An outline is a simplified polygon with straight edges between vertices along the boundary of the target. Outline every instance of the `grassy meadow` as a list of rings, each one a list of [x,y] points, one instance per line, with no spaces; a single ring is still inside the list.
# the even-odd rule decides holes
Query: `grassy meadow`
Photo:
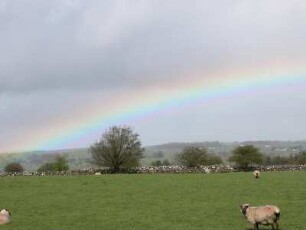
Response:
[[[0,177],[0,207],[9,209],[12,213],[12,222],[8,225],[0,226],[0,229],[29,230],[150,230],[242,230],[248,229],[252,226],[242,217],[239,207],[240,203],[248,203],[252,205],[269,204],[277,204],[281,210],[280,229],[285,230],[306,230],[305,216],[306,212],[306,172],[267,172],[262,174],[262,179],[254,180],[251,173],[203,174],[143,174],[87,176],[55,177]],[[261,226],[262,230],[271,228]]]

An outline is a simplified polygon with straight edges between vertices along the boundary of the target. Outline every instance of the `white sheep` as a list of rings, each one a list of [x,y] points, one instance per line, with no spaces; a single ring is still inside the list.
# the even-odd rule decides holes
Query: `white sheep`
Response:
[[[260,175],[260,171],[259,170],[255,170],[254,172],[253,170],[253,174],[256,179],[259,179]]]
[[[6,209],[2,209],[0,212],[0,225],[8,224],[10,221],[10,215],[11,215],[9,211]]]
[[[245,218],[253,225],[256,230],[258,230],[258,226],[259,224],[266,225],[270,225],[272,226],[272,230],[274,229],[274,225],[278,230],[280,214],[280,210],[277,206],[273,205],[260,206],[256,207],[252,207],[248,204],[242,204],[244,205],[240,205],[241,211]]]

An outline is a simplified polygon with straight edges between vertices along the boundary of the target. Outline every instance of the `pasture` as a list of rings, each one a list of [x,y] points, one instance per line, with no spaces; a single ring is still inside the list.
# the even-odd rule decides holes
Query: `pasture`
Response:
[[[200,174],[131,174],[127,175],[121,174],[115,175],[58,177],[54,176],[36,177],[0,177],[0,207],[9,209],[12,213],[12,222],[8,225],[0,226],[0,229],[29,230],[165,230],[242,230],[248,229],[252,226],[240,214],[239,204],[248,203],[252,205],[269,204],[279,205],[281,212],[280,229],[285,230],[306,230],[305,220],[306,208],[306,172],[265,172],[259,180],[253,178],[252,173]],[[261,227],[261,229],[270,229],[270,227]]]

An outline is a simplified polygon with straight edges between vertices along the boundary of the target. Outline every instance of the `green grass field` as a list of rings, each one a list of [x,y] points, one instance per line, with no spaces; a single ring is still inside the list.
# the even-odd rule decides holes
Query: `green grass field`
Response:
[[[183,174],[123,175],[82,176],[60,177],[0,177],[0,208],[9,208],[12,213],[12,222],[8,225],[0,226],[0,229],[29,230],[148,230],[243,230],[248,229],[252,226],[242,217],[239,207],[240,203],[248,203],[252,205],[275,204],[281,208],[281,216],[280,229],[285,230],[306,230],[305,218],[306,214],[306,172],[268,172],[262,174],[262,179],[254,180],[251,173],[205,174]],[[265,226],[261,229],[270,229]]]

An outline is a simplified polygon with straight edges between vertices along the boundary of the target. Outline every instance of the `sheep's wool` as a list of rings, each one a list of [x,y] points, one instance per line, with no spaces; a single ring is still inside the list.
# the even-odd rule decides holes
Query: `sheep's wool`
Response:
[[[0,212],[0,225],[7,224],[10,222],[10,216],[9,212],[5,209],[2,209]]]

